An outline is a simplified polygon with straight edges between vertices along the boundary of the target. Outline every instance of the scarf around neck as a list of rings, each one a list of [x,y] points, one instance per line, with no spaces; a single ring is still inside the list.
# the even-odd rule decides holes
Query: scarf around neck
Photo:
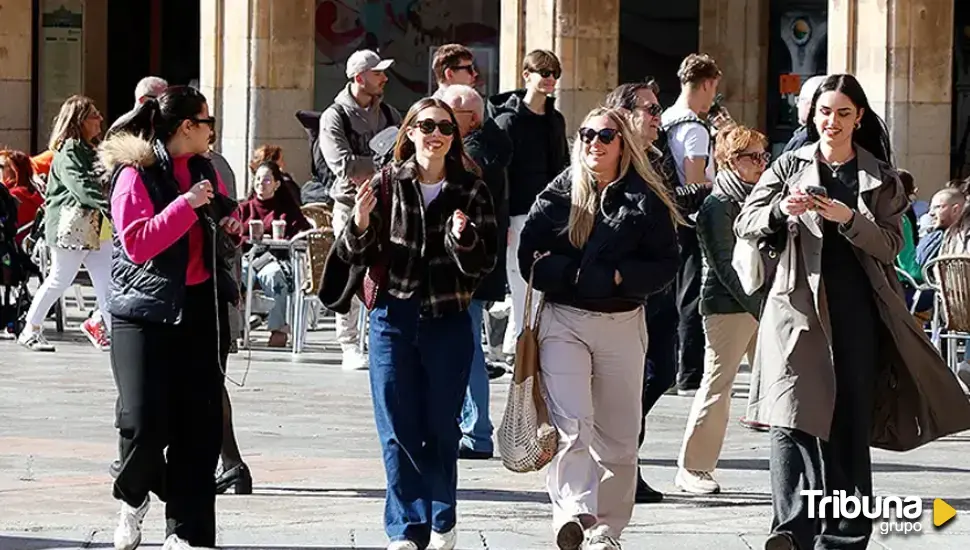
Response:
[[[713,188],[714,192],[725,196],[736,202],[743,203],[752,190],[754,185],[743,182],[733,170],[727,169],[717,171]]]

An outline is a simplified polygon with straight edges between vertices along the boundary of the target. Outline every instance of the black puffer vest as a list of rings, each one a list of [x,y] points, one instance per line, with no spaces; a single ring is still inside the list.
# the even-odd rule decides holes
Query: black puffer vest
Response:
[[[132,321],[145,321],[166,324],[178,324],[181,320],[184,306],[186,274],[189,258],[189,240],[188,233],[171,246],[144,264],[137,264],[128,257],[115,230],[112,260],[112,279],[109,300],[109,311],[112,316]],[[235,304],[239,298],[239,291],[232,274],[228,248],[225,243],[228,238],[218,226],[218,220],[231,214],[235,208],[234,201],[218,193],[211,203],[195,210],[203,227],[205,266],[214,276],[218,300]],[[163,144],[155,140],[152,144],[154,162],[136,164],[124,159],[111,172],[111,191],[124,165],[137,168],[157,214],[180,196],[179,188],[173,172],[171,159]],[[219,180],[209,160],[197,155],[188,161],[193,183],[206,179],[214,183]],[[119,139],[133,139],[128,135]]]

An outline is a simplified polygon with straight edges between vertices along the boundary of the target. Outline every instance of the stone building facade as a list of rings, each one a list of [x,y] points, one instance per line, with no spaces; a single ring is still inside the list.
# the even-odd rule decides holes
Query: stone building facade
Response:
[[[630,49],[629,40],[671,24],[666,12],[683,5],[692,14],[685,21],[696,29],[696,50],[714,55],[725,74],[721,88],[729,111],[743,123],[771,132],[777,110],[791,107],[779,102],[774,56],[787,45],[799,62],[820,57],[829,73],[850,71],[860,78],[874,107],[889,123],[899,166],[912,170],[925,196],[944,183],[955,170],[954,151],[970,113],[963,113],[954,78],[963,59],[954,14],[962,9],[952,0],[697,0],[648,7],[635,0],[472,0],[466,31],[494,47],[492,92],[521,86],[521,58],[532,48],[552,49],[561,57],[564,69],[557,100],[571,128],[620,81],[642,78],[641,71],[660,71],[670,83],[674,62],[691,44],[667,48],[668,64],[659,69],[639,59],[640,50]],[[332,77],[340,59],[328,60],[330,77],[322,78],[320,22],[330,16],[336,29],[342,22],[326,0],[179,0],[198,4],[198,79],[219,122],[219,145],[237,171],[243,170],[253,148],[269,140],[286,148],[288,168],[300,179],[309,173],[305,134],[292,116],[297,109],[323,108],[340,83]],[[0,144],[36,152],[44,147],[37,110],[46,109],[37,88],[48,89],[58,79],[74,73],[81,83],[77,92],[92,96],[100,105],[108,104],[115,84],[109,76],[113,52],[98,37],[113,32],[107,0],[0,0]],[[69,31],[44,25],[38,13],[57,3],[84,5],[83,42],[72,51],[83,56],[83,66],[70,72]],[[430,56],[425,43],[449,41],[430,25],[415,36],[403,34],[401,42],[414,42],[416,54],[403,49],[392,54],[399,59],[413,57],[417,72]],[[378,2],[391,22],[362,31],[357,41],[383,44],[381,35],[416,19],[407,13],[390,13],[407,2]],[[424,18],[448,19],[455,3],[433,0],[416,0],[406,9],[423,10]],[[51,35],[63,39],[60,67],[49,68],[50,59],[37,63],[38,42],[46,44]],[[815,14],[793,22],[776,8],[783,3]],[[427,85],[423,74],[406,76],[412,96]],[[680,32],[649,47],[657,51],[685,36]],[[496,18],[493,35],[476,20]],[[154,18],[162,0],[144,0]],[[350,52],[333,47],[327,54],[335,58]],[[669,100],[677,93],[668,83],[663,95]],[[151,50],[156,58],[162,55],[153,37]],[[782,33],[794,31],[796,46]],[[127,107],[112,99],[112,111]],[[783,140],[787,126],[771,139]]]

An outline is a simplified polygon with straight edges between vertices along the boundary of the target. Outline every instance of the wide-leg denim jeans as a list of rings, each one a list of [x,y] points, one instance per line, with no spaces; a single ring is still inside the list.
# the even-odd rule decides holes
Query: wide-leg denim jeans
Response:
[[[453,313],[437,318],[420,318],[420,299],[401,300],[385,295],[370,313],[369,345],[370,377],[376,424],[382,447],[387,480],[387,493],[385,507],[385,530],[391,541],[410,540],[425,548],[429,542],[431,531],[446,533],[456,525],[457,462],[458,445],[461,435],[458,420],[465,395],[474,348],[471,322],[468,312]]]

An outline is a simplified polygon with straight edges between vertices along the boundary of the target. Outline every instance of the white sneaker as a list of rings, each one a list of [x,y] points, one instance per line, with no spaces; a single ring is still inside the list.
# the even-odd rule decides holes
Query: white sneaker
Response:
[[[455,548],[457,540],[457,530],[454,528],[446,533],[440,533],[432,531],[428,548],[430,550],[452,550]]]
[[[387,546],[386,550],[419,550],[419,546],[415,542],[406,540],[404,541],[396,541],[392,542]]]
[[[122,501],[119,516],[119,522],[114,534],[114,548],[117,550],[134,550],[139,546],[142,536],[142,525],[145,517],[150,508],[150,498],[146,497],[144,502],[140,507],[135,508]]]
[[[710,472],[696,471],[679,468],[675,478],[675,485],[685,492],[697,494],[710,494],[719,493],[720,487]]]
[[[193,546],[176,535],[170,535],[165,541],[162,547],[162,550],[215,550],[214,548],[210,547]]]
[[[33,332],[28,329],[24,329],[18,339],[18,343],[31,351],[46,352],[54,352],[55,350],[54,346],[48,342],[41,332]]]
[[[966,360],[960,362],[957,366],[956,373],[960,381],[965,385],[968,390],[970,390],[970,364]]]
[[[342,347],[342,370],[347,371],[367,370],[369,367],[369,363],[367,355],[361,352],[358,346],[354,345],[346,345]]]
[[[622,550],[619,541],[612,537],[609,533],[609,527],[606,525],[600,525],[588,530],[588,536],[586,550]]]

